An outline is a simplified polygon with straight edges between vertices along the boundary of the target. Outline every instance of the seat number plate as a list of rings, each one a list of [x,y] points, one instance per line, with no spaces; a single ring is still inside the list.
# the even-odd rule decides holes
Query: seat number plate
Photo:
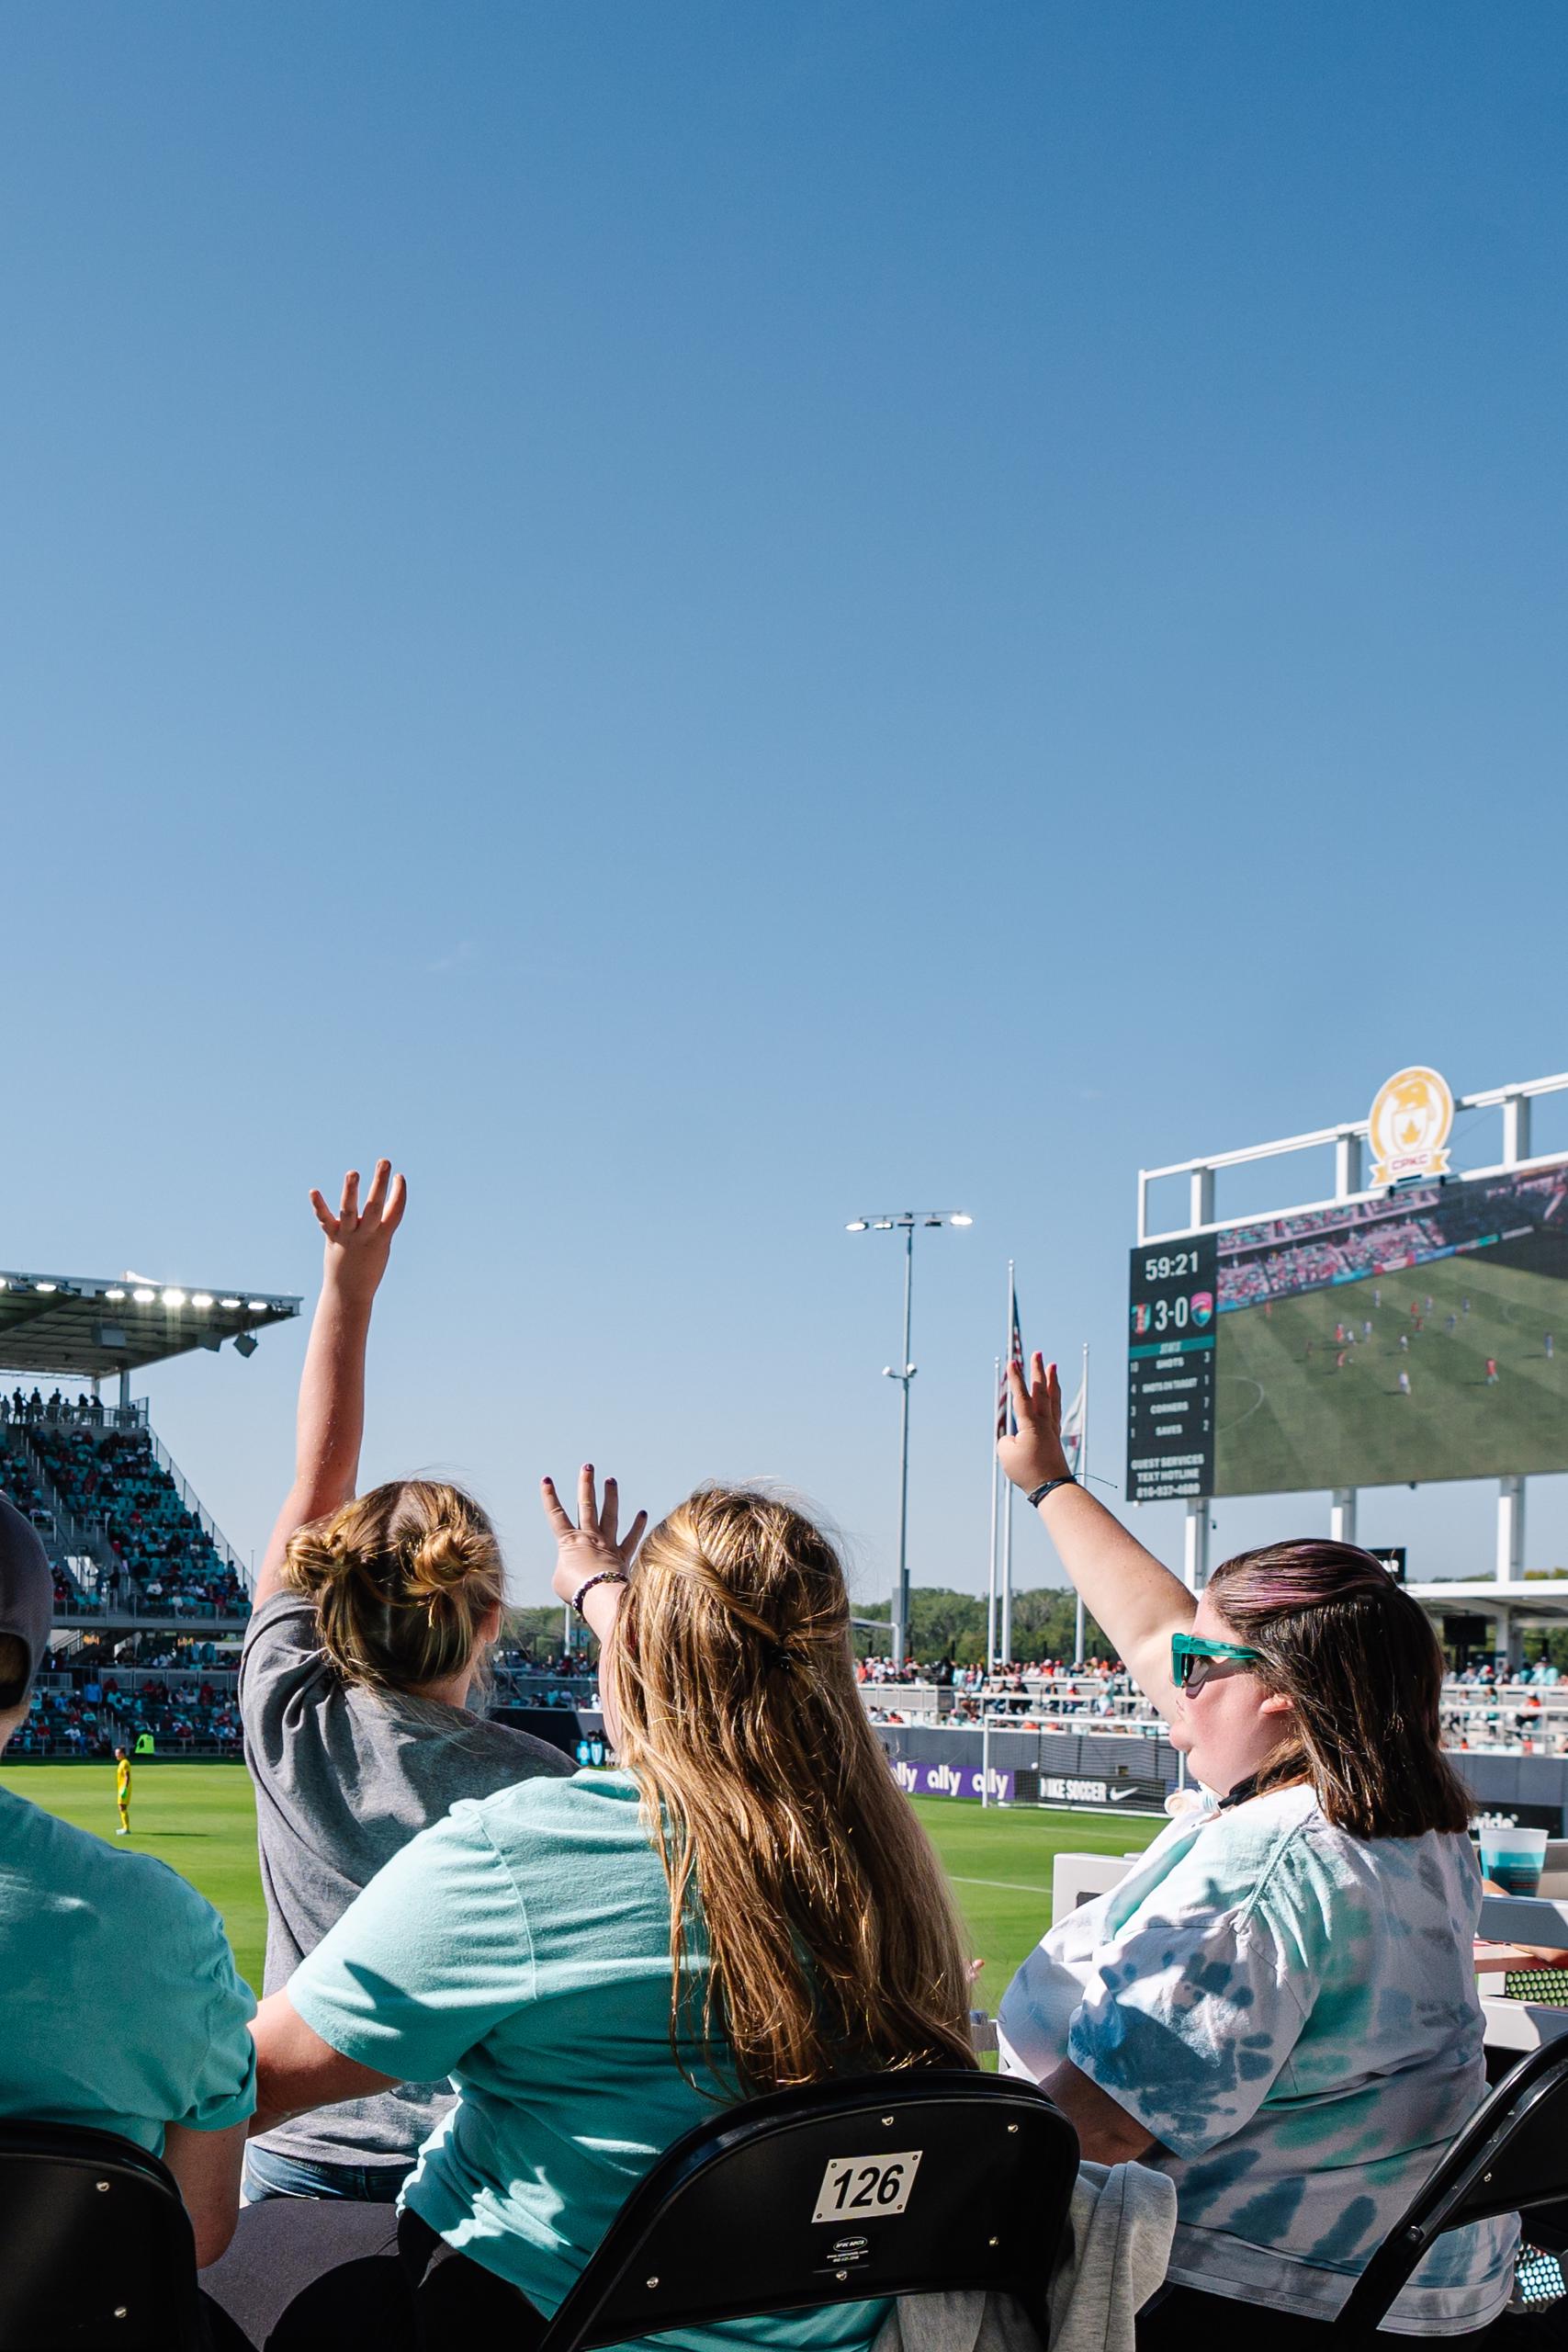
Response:
[[[814,2222],[895,2216],[905,2211],[923,2151],[914,2151],[830,2159],[825,2170],[812,2217]]]

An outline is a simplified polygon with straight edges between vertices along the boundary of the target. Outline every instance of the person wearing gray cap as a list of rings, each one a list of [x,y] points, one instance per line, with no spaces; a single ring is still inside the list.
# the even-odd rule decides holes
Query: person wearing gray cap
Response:
[[[234,2232],[246,2122],[254,2108],[254,2052],[247,2028],[255,2002],[236,1973],[220,1917],[187,1883],[160,1861],[123,1850],[54,1817],[16,1792],[19,1774],[0,1790],[0,2116],[111,2131],[162,2156],[176,2181],[193,2225],[198,2266],[216,2261]],[[52,1573],[35,1529],[10,1502],[0,1497],[0,1752],[26,1717],[33,1681],[48,1656],[52,1607]]]

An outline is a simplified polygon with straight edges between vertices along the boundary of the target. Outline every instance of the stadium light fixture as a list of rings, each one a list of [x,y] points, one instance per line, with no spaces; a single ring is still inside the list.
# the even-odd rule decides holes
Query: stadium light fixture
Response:
[[[165,1308],[174,1309],[183,1307],[186,1303],[186,1294],[176,1288],[170,1287],[164,1290],[161,1295],[162,1303]]]
[[[135,1289],[132,1295],[135,1303],[144,1306],[154,1303],[156,1294],[152,1289],[143,1287]]]
[[[127,1295],[121,1287],[110,1287],[106,1289],[103,1295],[106,1300],[111,1302],[122,1302]]]
[[[966,1213],[904,1211],[898,1215],[852,1220],[846,1229],[852,1232],[897,1229],[903,1234],[905,1251],[903,1350],[899,1367],[884,1366],[884,1375],[899,1383],[902,1391],[901,1449],[897,1580],[891,1626],[895,1669],[903,1666],[908,1651],[910,1597],[908,1546],[910,1384],[918,1370],[910,1357],[912,1306],[913,1242],[916,1226],[939,1228],[944,1225],[971,1226],[974,1220]]]
[[[41,1294],[51,1294],[56,1291],[57,1285],[53,1281],[35,1281],[34,1286],[35,1292]]]
[[[204,1310],[211,1308],[214,1303],[213,1297],[205,1292],[191,1295],[190,1304],[196,1308]]]
[[[254,1298],[248,1302],[249,1310],[253,1312],[264,1312],[267,1310],[268,1301]]]
[[[224,1309],[236,1310],[241,1306],[242,1301],[236,1296],[223,1296],[219,1303]]]

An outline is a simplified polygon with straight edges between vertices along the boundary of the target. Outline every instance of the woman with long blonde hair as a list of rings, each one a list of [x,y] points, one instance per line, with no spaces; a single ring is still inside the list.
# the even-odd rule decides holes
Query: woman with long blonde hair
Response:
[[[261,2107],[281,2112],[385,2090],[407,2075],[451,2070],[459,2103],[405,2187],[398,2243],[426,2345],[447,2345],[486,2324],[525,2347],[564,2298],[632,2187],[666,2146],[717,2105],[844,2072],[971,2064],[964,1942],[936,1858],[889,1772],[852,1679],[848,1596],[839,1556],[823,1531],[790,1503],[744,1488],[700,1488],[646,1538],[642,1514],[621,1541],[614,1481],[600,1506],[592,1468],[583,1469],[575,1525],[546,1480],[545,1507],[559,1549],[554,1585],[601,1635],[607,1723],[620,1759],[615,1771],[528,1783],[456,1810],[392,1860],[256,2020]],[[745,2345],[860,2352],[879,2325],[884,2307],[861,2303],[746,2323],[721,2333]]]

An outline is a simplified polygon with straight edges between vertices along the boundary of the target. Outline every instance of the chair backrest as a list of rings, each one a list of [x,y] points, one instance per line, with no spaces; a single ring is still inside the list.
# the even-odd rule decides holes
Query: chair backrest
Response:
[[[552,2321],[536,2352],[573,2352],[666,2331],[836,2302],[948,2289],[992,2289],[1016,2297],[1046,2341],[1046,2295],[1067,2215],[1079,2154],[1073,2126],[1033,2084],[966,2071],[932,2070],[863,2076],[770,2095],[719,2113],[674,2143],[631,2193],[597,2252]]]
[[[1109,1855],[1063,1852],[1054,1858],[1052,1893],[1054,1919],[1059,1922],[1082,1904],[1111,1891],[1131,1870],[1138,1857],[1113,1857]]]
[[[1338,2317],[1339,2327],[1376,2328],[1434,2241],[1446,2233],[1490,2217],[1515,2211],[1525,2213],[1568,2201],[1568,2036],[1529,2052],[1492,2091],[1371,2258]]]
[[[123,2347],[123,2352],[190,2352],[198,2341],[197,2270],[192,2230],[174,2178],[159,2160],[118,2135],[62,2124],[0,2121],[0,2352],[57,2352],[57,2347]]]

